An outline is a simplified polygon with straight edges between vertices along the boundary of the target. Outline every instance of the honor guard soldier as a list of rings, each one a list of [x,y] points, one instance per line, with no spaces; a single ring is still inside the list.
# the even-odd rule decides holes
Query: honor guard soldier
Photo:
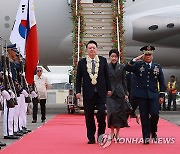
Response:
[[[24,122],[25,120],[26,122],[26,112],[27,110],[25,106],[28,105],[25,102],[25,97],[28,97],[28,93],[27,92],[23,87],[21,84],[21,75],[20,73],[21,69],[19,57],[19,53],[16,47],[16,44],[14,44],[14,48],[13,49],[8,47],[7,52],[8,50],[8,54],[10,61],[10,65],[12,74],[12,78],[16,89],[17,98],[17,102],[18,102],[16,106],[15,105],[14,114],[14,134],[18,136],[22,136],[22,135],[27,133],[27,131],[23,130]]]
[[[15,95],[12,89],[12,85],[10,81],[11,75],[10,76],[10,71],[8,63],[8,57],[6,57],[7,53],[6,52],[7,49],[14,50],[12,51],[16,50],[15,47],[15,45],[12,45],[5,47],[3,51],[2,58],[2,62],[3,80],[3,85],[5,90],[3,95],[4,101],[4,117],[3,121],[4,133],[4,139],[16,139],[20,138],[16,136],[14,134],[13,128],[14,110],[14,105],[15,101],[13,100],[11,100],[15,98]],[[10,94],[10,98],[9,96]]]
[[[159,64],[155,63],[152,62],[153,58],[153,52],[156,48],[152,46],[145,46],[140,49],[140,50],[144,53],[139,56],[133,59],[125,66],[125,70],[129,72],[133,72],[136,77],[136,81],[134,87],[134,95],[136,98],[139,104],[140,115],[142,127],[142,131],[144,144],[149,144],[150,138],[150,133],[153,140],[157,142],[157,126],[159,118],[159,103],[163,103],[164,99],[164,94],[166,89],[164,81],[164,77],[161,66]],[[158,83],[159,81],[160,93],[159,95],[158,88]]]
[[[2,73],[0,73],[0,119],[1,117],[1,116],[3,108],[3,101],[4,103],[3,98],[4,100],[3,94],[3,90],[5,93],[4,87],[2,83],[3,83],[3,80]],[[0,150],[2,146],[6,146],[6,143],[4,143],[0,141]],[[2,69],[1,62],[0,64],[0,71]],[[10,96],[8,93],[9,97],[10,97]],[[6,91],[6,93],[7,93],[7,92]]]

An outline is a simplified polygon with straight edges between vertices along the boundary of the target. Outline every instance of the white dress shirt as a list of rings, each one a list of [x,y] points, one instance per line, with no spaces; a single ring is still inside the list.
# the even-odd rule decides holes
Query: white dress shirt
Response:
[[[42,75],[39,77],[37,74],[35,77],[35,84],[37,88],[38,94],[38,98],[41,99],[47,99],[47,89],[49,85],[49,83],[47,77]]]

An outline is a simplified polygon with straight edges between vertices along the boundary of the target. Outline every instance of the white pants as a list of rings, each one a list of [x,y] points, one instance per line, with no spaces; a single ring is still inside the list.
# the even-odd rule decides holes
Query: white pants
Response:
[[[20,111],[20,106],[21,100],[20,102],[20,97],[17,97],[17,101],[18,105],[15,105],[14,110],[14,132],[18,132],[18,131],[23,129],[21,128],[20,127],[20,123],[19,119]]]
[[[0,94],[0,102],[2,105],[3,107],[3,98]],[[2,111],[0,109],[0,119],[1,117]]]
[[[13,134],[13,122],[14,112],[14,108],[7,108],[6,99],[4,99],[4,117],[3,122],[4,132],[4,136],[14,135]]]
[[[27,107],[28,103],[25,103],[25,97],[22,93],[20,96],[20,102],[21,100],[20,105],[20,113],[19,117],[20,125],[21,129],[23,127],[26,127],[27,123]]]

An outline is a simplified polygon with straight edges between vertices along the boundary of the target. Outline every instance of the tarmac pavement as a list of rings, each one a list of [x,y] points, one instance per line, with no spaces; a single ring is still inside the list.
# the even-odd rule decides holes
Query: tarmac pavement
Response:
[[[47,104],[46,117],[46,122],[52,118],[57,114],[68,114],[67,112],[67,108],[65,104]],[[173,123],[179,126],[180,126],[180,105],[177,106],[177,111],[160,111],[160,117]],[[38,112],[38,116],[37,123],[32,123],[32,115],[27,115],[27,128],[32,130],[33,131],[44,124],[45,123],[41,123],[40,110],[39,108]],[[3,139],[3,121],[2,123],[3,116],[1,116],[0,121],[0,140],[1,142],[5,142],[7,145],[6,147],[16,141],[18,140],[7,139]],[[74,114],[83,114],[81,113],[75,112]]]

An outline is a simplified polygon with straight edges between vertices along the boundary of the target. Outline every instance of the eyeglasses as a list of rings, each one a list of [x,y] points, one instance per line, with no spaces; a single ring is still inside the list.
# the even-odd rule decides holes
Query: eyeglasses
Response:
[[[151,56],[153,54],[145,54],[145,56]]]
[[[42,72],[42,70],[37,70],[37,72]]]

